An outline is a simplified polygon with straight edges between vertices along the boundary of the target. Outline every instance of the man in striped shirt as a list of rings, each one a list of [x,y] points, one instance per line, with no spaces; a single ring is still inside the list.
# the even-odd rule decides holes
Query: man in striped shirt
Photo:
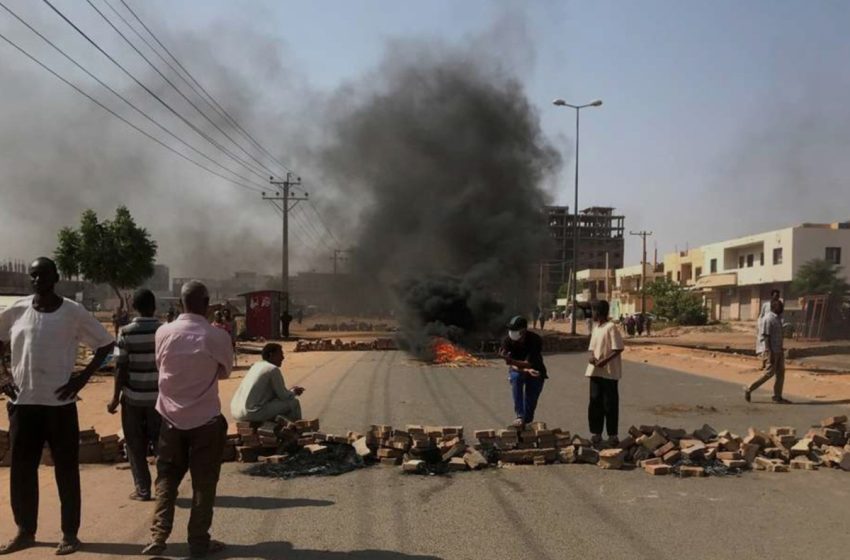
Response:
[[[162,323],[155,318],[156,302],[154,294],[149,289],[139,289],[133,295],[133,307],[140,315],[119,331],[116,347],[116,372],[113,398],[107,410],[114,415],[120,402],[122,423],[131,471],[134,479],[135,489],[129,499],[143,501],[151,501],[151,477],[147,461],[148,450],[156,451],[161,422],[161,418],[155,407],[158,395],[158,371],[155,358],[155,333]]]

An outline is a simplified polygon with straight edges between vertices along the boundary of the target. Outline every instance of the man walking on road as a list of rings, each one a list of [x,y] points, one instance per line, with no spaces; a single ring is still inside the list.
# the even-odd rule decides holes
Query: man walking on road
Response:
[[[158,395],[158,373],[155,357],[155,333],[162,323],[155,318],[156,300],[153,292],[147,289],[138,289],[133,296],[133,308],[141,315],[120,329],[116,345],[116,372],[113,398],[106,409],[113,415],[121,404],[121,418],[135,490],[130,496],[131,500],[146,501],[151,500],[151,477],[147,460],[148,453],[151,448],[156,452],[161,422],[161,418],[155,407]]]
[[[538,400],[543,388],[545,380],[548,376],[542,356],[542,338],[535,333],[528,331],[526,318],[519,316],[515,316],[508,322],[508,335],[503,341],[499,354],[509,367],[509,380],[511,384],[516,417],[514,425],[520,427],[534,421],[534,416]]]
[[[281,345],[276,343],[267,343],[262,350],[262,359],[254,364],[241,382],[231,402],[231,414],[236,421],[261,422],[271,420],[279,415],[293,421],[302,419],[301,407],[298,398],[304,391],[303,387],[293,386],[291,390],[287,389],[280,369],[284,360],[284,353]]]
[[[230,338],[226,331],[213,327],[206,319],[209,306],[209,294],[205,285],[194,280],[185,284],[181,291],[184,312],[172,323],[162,326],[156,333],[156,362],[159,373],[159,393],[156,408],[163,418],[159,441],[156,487],[156,503],[152,528],[152,542],[142,550],[143,554],[160,555],[166,550],[166,542],[172,531],[178,488],[186,473],[190,471],[193,493],[188,530],[188,539],[191,557],[201,558],[224,549],[225,544],[210,538],[209,530],[212,524],[214,503],[226,439],[227,423],[222,415],[217,382],[230,376],[233,359]]]
[[[773,299],[771,303],[771,311],[761,321],[761,340],[764,347],[764,356],[765,370],[762,376],[744,390],[744,395],[747,402],[751,402],[751,393],[771,378],[775,376],[773,402],[779,404],[790,404],[790,402],[782,396],[785,372],[783,333],[781,318],[784,308],[783,303],[778,299]]]
[[[54,289],[59,277],[55,262],[42,256],[31,264],[29,273],[35,294],[17,301],[0,315],[0,356],[6,343],[11,343],[11,376],[3,363],[0,373],[0,389],[7,396],[12,457],[10,479],[11,506],[18,533],[12,540],[0,548],[0,554],[9,554],[34,545],[37,528],[39,490],[38,469],[45,442],[49,445],[61,504],[61,527],[63,536],[55,552],[58,556],[76,552],[81,545],[78,535],[81,519],[81,495],[79,465],[79,426],[76,402],[78,393],[106,358],[113,346],[112,338],[103,326],[82,306],[55,293]],[[81,373],[73,375],[79,342],[95,350],[93,358]]]

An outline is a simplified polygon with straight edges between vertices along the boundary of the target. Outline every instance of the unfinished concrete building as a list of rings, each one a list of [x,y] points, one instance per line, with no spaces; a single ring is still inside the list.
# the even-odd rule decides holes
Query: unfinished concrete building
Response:
[[[591,207],[578,212],[578,234],[577,269],[616,269],[623,267],[624,251],[624,216],[616,215],[613,207]],[[557,294],[559,287],[569,282],[573,263],[573,230],[574,216],[567,206],[546,206],[546,211],[548,227],[555,245],[554,253],[550,261],[545,263],[546,291],[551,300]]]

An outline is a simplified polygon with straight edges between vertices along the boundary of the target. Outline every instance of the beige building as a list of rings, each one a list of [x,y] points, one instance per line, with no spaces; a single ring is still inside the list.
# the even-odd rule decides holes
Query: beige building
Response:
[[[693,286],[702,292],[712,319],[731,320],[752,320],[757,319],[762,302],[769,300],[771,289],[778,289],[784,298],[795,274],[803,264],[815,259],[822,259],[841,266],[844,277],[850,282],[850,272],[845,265],[850,252],[850,222],[827,224],[806,224],[702,246],[702,273]],[[786,299],[787,309],[793,309],[796,302]]]
[[[649,284],[664,277],[663,266],[647,263],[643,265],[639,264],[615,270],[615,286],[612,296],[611,316],[616,318],[620,316],[652,311],[653,305],[652,298],[647,294],[646,301],[646,309],[642,309],[643,301],[641,288],[645,272],[646,283]]]
[[[691,286],[695,285],[699,277],[702,276],[704,267],[704,251],[700,248],[696,248],[685,251],[671,253],[664,256],[663,267],[665,277],[669,280],[684,286]]]

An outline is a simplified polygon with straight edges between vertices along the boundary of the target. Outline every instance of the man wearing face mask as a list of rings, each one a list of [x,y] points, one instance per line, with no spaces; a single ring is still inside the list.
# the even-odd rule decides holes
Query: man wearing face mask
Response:
[[[508,336],[504,338],[499,354],[509,367],[509,380],[511,384],[516,418],[514,425],[521,427],[533,421],[535,411],[547,374],[546,369],[542,356],[542,338],[535,333],[528,331],[526,318],[519,316],[514,316],[508,323]]]

